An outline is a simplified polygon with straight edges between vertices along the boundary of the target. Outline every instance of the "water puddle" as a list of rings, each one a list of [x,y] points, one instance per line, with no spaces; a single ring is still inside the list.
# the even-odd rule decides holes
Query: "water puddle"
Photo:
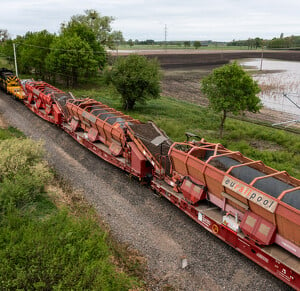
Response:
[[[248,71],[254,70],[255,72],[253,78],[257,80],[262,90],[259,96],[264,106],[271,109],[297,115],[300,116],[300,92],[300,62],[284,61],[265,59],[263,59],[261,64],[261,59],[245,59],[238,62]],[[261,65],[262,67],[262,71],[260,71]]]

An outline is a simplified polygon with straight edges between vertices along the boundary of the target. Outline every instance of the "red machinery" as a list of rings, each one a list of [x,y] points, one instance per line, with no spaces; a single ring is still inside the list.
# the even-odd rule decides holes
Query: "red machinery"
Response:
[[[140,179],[144,179],[148,180],[152,177],[153,165],[158,163],[156,153],[161,150],[156,144],[152,144],[151,150],[147,150],[145,143],[151,143],[152,139],[163,137],[163,144],[168,140],[164,133],[160,130],[152,123],[142,123],[132,118],[101,103],[91,99],[85,99],[83,100],[68,100],[66,104],[66,118],[69,123],[63,125],[66,131],[98,155],[103,158],[136,176]],[[132,128],[135,128],[139,135],[135,134]],[[148,140],[149,134],[151,132],[151,140]],[[146,137],[143,134],[148,133]]]
[[[174,204],[203,227],[294,288],[300,289],[300,181],[290,176],[285,172],[279,172],[265,165],[260,161],[254,161],[237,152],[232,152],[221,145],[207,142],[203,139],[197,142],[172,143],[165,133],[151,122],[142,123],[97,101],[90,99],[79,100],[44,82],[26,80],[22,82],[27,98],[24,102],[27,107],[43,118],[59,126],[81,144],[103,159],[135,176],[148,184],[151,188]]]
[[[194,143],[174,143],[171,148],[169,154],[172,164],[173,176],[177,177],[176,181],[180,191],[187,181],[191,181],[195,183],[206,187],[209,200],[220,206],[225,210],[227,203],[233,210],[232,216],[237,216],[242,222],[241,228],[244,234],[246,234],[253,240],[262,245],[268,245],[274,242],[276,233],[285,239],[283,247],[291,249],[298,249],[296,255],[300,258],[300,181],[290,176],[285,172],[280,172],[266,166],[260,161],[254,161],[245,157],[240,152],[233,152],[218,144],[212,144],[202,140],[200,142]],[[198,202],[195,196],[194,192],[187,193],[193,197],[189,202],[194,204]],[[256,222],[259,218],[260,223]]]
[[[25,92],[28,98],[24,100],[25,105],[32,111],[44,119],[52,123],[61,124],[63,120],[64,113],[64,106],[67,99],[71,99],[72,97],[71,95],[66,93],[43,81],[23,80],[21,83]]]

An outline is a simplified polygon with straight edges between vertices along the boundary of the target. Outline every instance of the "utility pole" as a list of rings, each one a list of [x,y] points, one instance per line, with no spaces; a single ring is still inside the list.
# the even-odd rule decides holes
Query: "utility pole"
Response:
[[[17,78],[18,78],[18,74],[17,61],[16,54],[15,43],[13,43],[14,58],[15,65],[15,69]]]
[[[262,45],[261,58],[260,67],[260,71],[262,71],[263,63],[263,57],[264,49],[264,45]]]

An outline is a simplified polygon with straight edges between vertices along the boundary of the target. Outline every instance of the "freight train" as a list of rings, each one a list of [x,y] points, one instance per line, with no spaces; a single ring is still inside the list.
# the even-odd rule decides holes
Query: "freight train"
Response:
[[[285,171],[278,171],[267,166],[263,162],[251,160],[240,153],[231,151],[220,144],[212,143],[188,133],[186,142],[172,142],[167,135],[152,122],[144,123],[132,118],[93,99],[77,99],[69,93],[64,92],[43,81],[27,80],[19,80],[5,69],[1,69],[0,80],[1,87],[22,101],[29,109],[42,118],[58,126],[78,142],[101,158],[127,172],[170,201],[203,227],[295,289],[300,289],[300,180],[292,177]]]

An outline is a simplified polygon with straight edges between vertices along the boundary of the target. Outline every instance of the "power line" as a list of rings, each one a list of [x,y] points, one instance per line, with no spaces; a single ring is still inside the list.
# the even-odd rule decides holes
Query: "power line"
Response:
[[[80,48],[79,50],[75,49],[70,49],[70,50],[54,48],[46,47],[35,45],[20,43],[16,43],[16,45],[26,46],[39,48],[43,49],[52,50],[62,51],[71,52],[76,52],[80,51],[81,52],[88,53],[91,51],[82,51]],[[106,52],[104,51],[92,51],[93,53],[100,54],[106,54]]]

